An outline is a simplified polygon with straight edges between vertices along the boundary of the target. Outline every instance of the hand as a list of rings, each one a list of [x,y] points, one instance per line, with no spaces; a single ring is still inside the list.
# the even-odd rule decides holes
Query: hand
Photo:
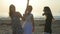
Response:
[[[55,22],[57,20],[53,19],[52,18],[52,22]]]
[[[34,26],[32,29],[32,32],[34,32]]]
[[[45,14],[46,13],[41,14],[44,16]]]

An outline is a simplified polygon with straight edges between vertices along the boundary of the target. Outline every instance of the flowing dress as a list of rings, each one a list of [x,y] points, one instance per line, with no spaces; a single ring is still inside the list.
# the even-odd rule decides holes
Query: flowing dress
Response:
[[[24,19],[26,19],[24,23],[25,23],[23,28],[24,32],[24,34],[32,34],[32,27],[31,18],[32,14],[30,14]]]

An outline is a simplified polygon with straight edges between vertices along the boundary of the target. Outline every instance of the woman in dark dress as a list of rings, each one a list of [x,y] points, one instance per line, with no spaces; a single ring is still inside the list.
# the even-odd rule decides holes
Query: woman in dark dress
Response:
[[[48,6],[44,7],[44,11],[43,9],[44,13],[42,14],[46,16],[46,21],[45,19],[46,24],[45,22],[44,34],[52,34],[51,23],[52,23],[52,19],[54,19],[50,9]]]
[[[21,14],[19,12],[15,12],[15,7],[12,3],[9,8],[9,15],[11,19],[12,24],[11,22],[12,26],[12,28],[13,34],[22,34],[23,33],[22,28],[20,21],[20,18],[22,18]]]

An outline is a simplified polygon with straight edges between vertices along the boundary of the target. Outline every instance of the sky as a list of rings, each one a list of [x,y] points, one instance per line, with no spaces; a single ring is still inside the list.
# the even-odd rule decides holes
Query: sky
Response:
[[[49,6],[52,12],[53,16],[60,16],[60,0],[30,0],[29,2],[29,6],[30,4],[33,8],[32,12],[33,16],[39,18],[37,17],[42,17],[43,9],[45,6]],[[25,11],[27,3],[27,0],[0,0],[0,17],[9,17],[9,7],[11,4],[15,5],[16,9],[16,11],[21,13],[23,15]]]

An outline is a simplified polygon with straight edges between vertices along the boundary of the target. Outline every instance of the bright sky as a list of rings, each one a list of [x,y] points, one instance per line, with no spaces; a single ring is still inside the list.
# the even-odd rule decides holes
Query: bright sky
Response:
[[[32,5],[33,8],[32,13],[34,16],[35,17],[41,17],[42,15],[44,6],[49,6],[50,7],[53,14],[53,16],[60,16],[60,0],[30,0],[29,4]],[[14,4],[16,8],[16,11],[19,11],[23,16],[23,14],[25,11],[27,3],[27,0],[0,0],[0,17],[9,17],[9,8],[10,4]]]

